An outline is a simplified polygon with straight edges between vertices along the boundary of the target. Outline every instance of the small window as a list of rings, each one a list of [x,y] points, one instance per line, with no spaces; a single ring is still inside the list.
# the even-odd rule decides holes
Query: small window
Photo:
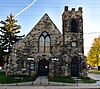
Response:
[[[44,37],[48,35],[47,34],[46,32],[43,32],[43,35]]]

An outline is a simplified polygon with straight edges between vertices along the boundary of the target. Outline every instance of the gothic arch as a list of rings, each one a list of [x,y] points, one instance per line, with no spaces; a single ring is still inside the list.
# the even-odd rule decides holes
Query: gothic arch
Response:
[[[77,56],[74,56],[71,61],[71,76],[74,77],[78,77],[79,73],[78,75],[79,71],[79,67],[78,58]]]
[[[78,31],[77,27],[78,29],[77,20],[73,18],[71,21],[71,32],[77,33],[77,29]]]
[[[51,40],[50,36],[48,32],[44,31],[45,32],[42,32],[39,38],[39,43],[38,47],[39,45],[38,49],[39,53],[50,53],[50,50]]]

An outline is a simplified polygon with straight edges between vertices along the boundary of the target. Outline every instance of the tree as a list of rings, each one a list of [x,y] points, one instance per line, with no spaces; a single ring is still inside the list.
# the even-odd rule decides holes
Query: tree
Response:
[[[99,58],[100,54],[100,36],[97,38],[95,38],[91,48],[87,56],[87,64],[91,65],[92,66],[100,66],[100,56]]]
[[[0,48],[0,65],[1,67],[4,63],[3,56],[4,58],[3,54],[3,50],[4,49]]]
[[[2,53],[0,56],[0,58],[4,58],[2,57],[6,58],[4,57],[8,58],[6,60],[9,58],[10,57],[8,57],[11,52],[12,45],[14,44],[21,39],[23,39],[21,38],[25,36],[24,35],[22,36],[17,36],[17,33],[20,33],[19,29],[21,29],[21,26],[19,25],[14,24],[18,21],[16,20],[15,20],[13,15],[11,13],[8,17],[7,15],[7,19],[4,21],[1,20],[0,22],[2,26],[0,26],[1,30],[0,28],[0,34],[1,32],[0,37],[0,49]]]

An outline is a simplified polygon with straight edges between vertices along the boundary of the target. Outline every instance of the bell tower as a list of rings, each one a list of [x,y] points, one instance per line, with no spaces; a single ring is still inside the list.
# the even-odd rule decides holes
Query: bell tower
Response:
[[[83,39],[83,19],[82,12],[83,14],[82,10],[82,7],[79,7],[77,11],[75,11],[75,8],[72,8],[71,12],[69,9],[68,11],[68,6],[65,6],[64,11],[62,15],[62,26],[63,40],[63,44],[65,51],[64,49],[64,53],[65,53],[70,50],[73,50],[73,48],[75,52],[75,50],[81,52],[83,54],[84,54]],[[66,46],[66,50],[65,48]]]
[[[75,8],[73,8],[70,10],[68,10],[68,6],[65,6],[64,11],[62,15],[62,25],[63,41],[63,59],[65,62],[64,61],[65,65],[64,63],[65,67],[67,65],[68,70],[71,76],[76,77],[77,77],[79,72],[77,71],[81,71],[82,68],[81,67],[82,60],[84,59],[84,51],[83,36],[83,24],[82,7],[79,7],[78,10],[75,10]]]

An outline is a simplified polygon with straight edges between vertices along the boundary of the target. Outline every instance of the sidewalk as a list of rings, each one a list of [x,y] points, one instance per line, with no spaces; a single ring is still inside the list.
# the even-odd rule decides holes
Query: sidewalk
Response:
[[[5,84],[1,85],[3,84],[0,85],[0,89],[100,89],[100,83],[94,83],[90,84],[80,83],[76,84],[78,83],[73,84],[69,83],[61,83],[51,82],[47,84],[42,83],[40,84],[35,84],[34,81],[32,85],[32,82],[26,82],[24,83],[19,83],[9,84]]]
[[[79,84],[78,86],[73,85],[75,86],[0,86],[0,89],[100,89],[100,86],[88,85]]]

